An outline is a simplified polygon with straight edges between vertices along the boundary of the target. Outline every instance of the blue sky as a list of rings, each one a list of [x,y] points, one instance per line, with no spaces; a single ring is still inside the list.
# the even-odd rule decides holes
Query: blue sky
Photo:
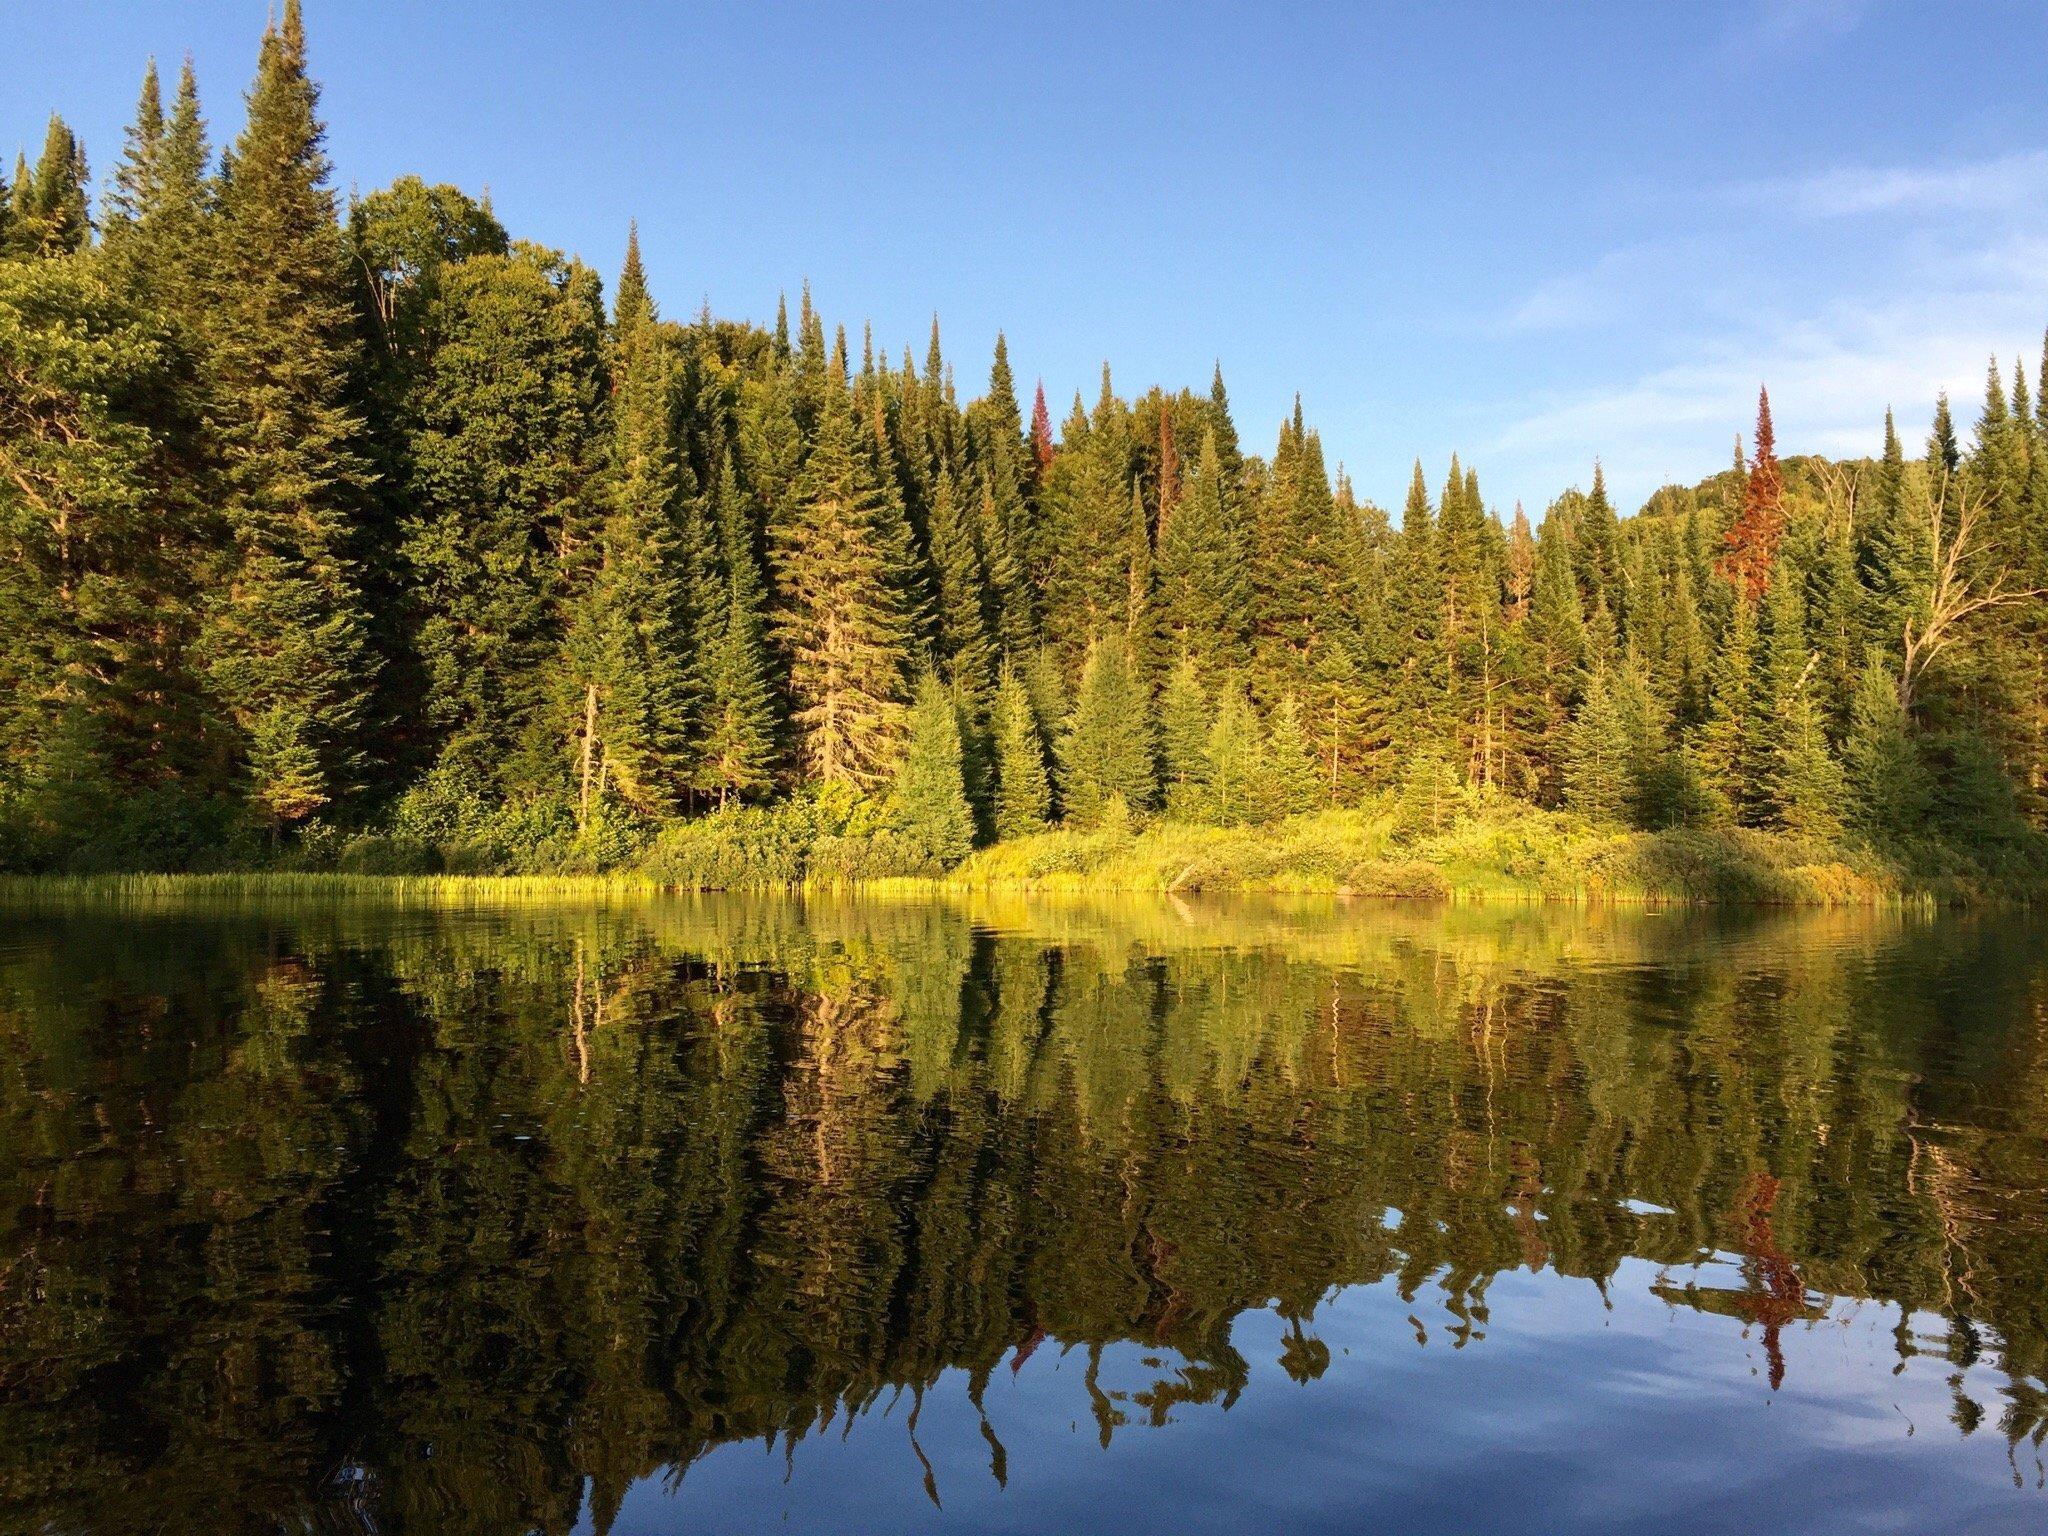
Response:
[[[1206,381],[1220,358],[1247,443],[1266,451],[1295,390],[1362,493],[1396,506],[1417,453],[1435,482],[1454,448],[1478,466],[1489,501],[1538,509],[1601,456],[1621,502],[1722,467],[1768,381],[1786,450],[1871,451],[1887,401],[1916,439],[1942,386],[1975,404],[1987,353],[2037,366],[2048,307],[2048,7],[2037,3],[1889,4],[1843,0],[1394,6],[687,5],[309,0],[308,23],[340,184],[369,190],[406,171],[490,192],[514,233],[573,250],[612,275],[637,217],[652,281],[667,311],[771,319],[777,292],[808,279],[826,317],[919,351],[935,308],[964,390],[978,392],[999,326],[1025,384],[1042,375],[1056,411],[1110,359],[1120,390]],[[0,147],[34,146],[53,106],[81,130],[98,173],[112,163],[145,57],[193,54],[217,137],[234,129],[266,9],[260,0],[0,0]]]

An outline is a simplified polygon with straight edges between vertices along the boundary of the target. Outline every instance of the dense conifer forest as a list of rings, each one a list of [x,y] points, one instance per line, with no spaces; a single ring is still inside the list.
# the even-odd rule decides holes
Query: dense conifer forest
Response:
[[[1358,498],[1298,406],[1264,456],[1238,431],[1220,369],[1206,386],[1120,395],[1105,364],[1098,395],[1061,410],[1019,384],[1003,341],[957,377],[936,325],[919,355],[828,324],[804,294],[769,325],[661,313],[632,243],[616,281],[505,230],[487,199],[410,177],[343,203],[333,189],[299,4],[289,0],[264,39],[241,130],[217,147],[189,64],[171,84],[147,70],[134,122],[100,186],[61,117],[0,194],[0,868],[660,869],[678,880],[940,872],[996,839],[1383,815],[1405,825],[1504,815],[1538,825],[1749,836],[1912,868],[2037,871],[2048,808],[2048,387],[1994,361],[1974,423],[1958,428],[1945,398],[1918,453],[1883,421],[1867,461],[1779,458],[1766,396],[1726,472],[1620,517],[1588,445],[1589,489],[1567,488],[1538,516],[1489,504],[1473,466],[1417,467],[1398,516]]]

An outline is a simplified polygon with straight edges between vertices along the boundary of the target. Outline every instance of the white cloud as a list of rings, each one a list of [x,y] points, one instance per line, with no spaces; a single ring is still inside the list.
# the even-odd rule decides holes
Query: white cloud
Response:
[[[1511,469],[1518,482],[1560,485],[1583,479],[1597,451],[1623,505],[1637,502],[1662,483],[1691,481],[1725,466],[1735,432],[1751,429],[1759,384],[1770,388],[1781,451],[1857,456],[1878,450],[1884,409],[1892,406],[1910,442],[1925,428],[1936,392],[1947,389],[1958,402],[1962,421],[1970,420],[1988,356],[1998,354],[2009,368],[2015,347],[2025,351],[2030,374],[2048,308],[2048,262],[2026,263],[2027,241],[1986,254],[1971,270],[1989,282],[1869,304],[1838,304],[1793,325],[1695,343],[1681,359],[1647,370],[1623,387],[1540,400],[1488,445],[1487,462]]]
[[[1783,451],[1858,454],[1876,451],[1886,405],[1896,408],[1902,433],[1923,432],[1937,391],[1949,390],[1965,422],[1974,416],[1987,358],[1996,353],[2009,371],[2016,349],[2033,374],[2048,313],[2048,149],[1975,162],[1881,170],[1844,167],[1818,176],[1731,189],[1805,216],[1802,224],[1765,224],[1745,239],[1671,240],[1620,247],[1576,273],[1538,285],[1514,313],[1514,329],[1535,332],[1591,323],[1607,307],[1659,314],[1652,357],[1624,386],[1539,395],[1489,444],[1486,459],[1523,485],[1583,482],[1594,453],[1601,454],[1618,499],[1637,500],[1662,483],[1691,481],[1726,465],[1732,435],[1751,428],[1758,385],[1769,384]],[[1829,231],[1826,222],[1880,214],[1892,221],[1883,240],[1849,222]]]
[[[1961,211],[2025,210],[2048,195],[2048,150],[2032,150],[1976,162],[1938,167],[1839,167],[1809,177],[1754,184],[1743,192],[1806,217],[1819,219],[1880,214],[1921,214]]]

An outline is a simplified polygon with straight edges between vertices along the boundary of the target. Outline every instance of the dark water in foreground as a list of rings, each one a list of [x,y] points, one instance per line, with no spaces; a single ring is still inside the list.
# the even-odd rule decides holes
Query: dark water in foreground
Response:
[[[1354,907],[699,902],[456,911],[352,901],[0,911],[0,1532],[1398,1531],[2048,1530],[2048,929],[2023,919],[1761,914],[1738,918]]]

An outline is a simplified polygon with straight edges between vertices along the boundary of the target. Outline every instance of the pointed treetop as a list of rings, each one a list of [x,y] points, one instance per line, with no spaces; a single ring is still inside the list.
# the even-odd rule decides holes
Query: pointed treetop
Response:
[[[2008,409],[1998,362],[1994,355],[1988,365],[1983,418],[1983,425],[1990,426],[2002,425],[2008,418]]]
[[[1426,531],[1432,517],[1431,503],[1422,463],[1419,457],[1413,463],[1410,483],[1404,507],[1402,527],[1404,532],[1412,534]]]
[[[147,62],[134,123],[128,130],[122,161],[115,174],[114,185],[106,200],[111,225],[131,223],[140,217],[154,197],[160,171],[165,124],[156,62],[153,56]]]
[[[939,317],[935,311],[931,322],[925,373],[927,382],[935,385],[943,378],[944,366],[941,348]]]
[[[628,244],[614,299],[614,324],[621,334],[639,334],[655,322],[657,315],[646,281],[637,234],[637,222],[629,225]]]
[[[1033,463],[1041,476],[1050,468],[1054,455],[1054,445],[1051,421],[1042,378],[1036,386],[1030,431]]]
[[[774,337],[774,346],[777,357],[786,359],[791,352],[790,330],[785,292],[779,292]]]

